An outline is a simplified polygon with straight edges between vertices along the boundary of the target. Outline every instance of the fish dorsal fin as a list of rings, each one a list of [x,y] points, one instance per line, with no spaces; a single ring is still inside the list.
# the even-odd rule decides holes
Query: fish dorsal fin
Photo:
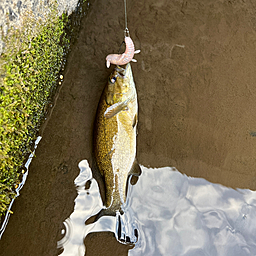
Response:
[[[128,110],[127,103],[127,101],[123,101],[125,102],[119,102],[114,104],[107,108],[105,112],[104,111],[104,115],[106,118],[110,118],[114,116],[123,110]]]

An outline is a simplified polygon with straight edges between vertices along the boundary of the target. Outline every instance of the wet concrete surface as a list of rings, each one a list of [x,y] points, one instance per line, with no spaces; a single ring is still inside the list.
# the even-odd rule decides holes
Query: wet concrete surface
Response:
[[[256,189],[256,175],[255,171],[256,157],[256,139],[253,135],[256,130],[256,74],[255,70],[256,40],[256,4],[252,1],[234,1],[198,0],[193,2],[185,1],[155,1],[151,0],[139,1],[128,1],[128,26],[136,47],[142,51],[136,57],[138,63],[132,64],[139,102],[139,118],[137,144],[137,157],[140,164],[153,167],[174,166],[181,172],[193,177],[203,177],[210,181],[233,187]],[[83,159],[87,159],[92,166],[92,143],[93,123],[99,98],[111,71],[105,67],[105,58],[107,54],[117,52],[123,39],[124,20],[123,5],[120,1],[104,1],[94,0],[88,15],[83,19],[79,36],[68,59],[63,82],[53,110],[42,130],[42,139],[36,152],[36,157],[31,164],[27,181],[12,209],[14,213],[0,242],[0,256],[57,255],[57,241],[61,239],[62,222],[72,213],[76,194],[74,180],[79,173],[78,163]],[[117,242],[111,233],[97,233],[86,236],[87,255],[127,255],[128,247]]]
[[[0,26],[1,30],[0,39],[0,53],[2,53],[4,49],[4,43],[1,36],[6,36],[9,31],[12,27],[16,29],[24,25],[24,20],[28,13],[30,17],[34,17],[36,19],[46,19],[49,9],[53,5],[54,1],[48,0],[49,1],[27,0],[11,0],[13,1],[5,0],[1,0],[0,5]],[[56,1],[59,14],[66,13],[69,15],[74,11],[78,3],[78,0],[58,0]]]

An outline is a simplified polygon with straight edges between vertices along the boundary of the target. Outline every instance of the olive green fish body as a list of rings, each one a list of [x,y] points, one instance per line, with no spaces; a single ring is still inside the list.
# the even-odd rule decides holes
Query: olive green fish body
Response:
[[[135,160],[136,150],[136,136],[137,114],[138,107],[137,102],[137,96],[131,68],[130,64],[127,64],[125,69],[117,67],[111,75],[107,84],[102,94],[98,107],[95,123],[94,148],[94,152],[97,165],[105,181],[106,197],[105,206],[113,211],[119,210],[126,200],[126,187],[128,175],[132,169]]]

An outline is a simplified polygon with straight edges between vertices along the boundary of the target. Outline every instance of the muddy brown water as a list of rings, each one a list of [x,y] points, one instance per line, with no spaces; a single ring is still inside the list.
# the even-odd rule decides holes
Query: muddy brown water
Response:
[[[142,51],[136,58],[139,62],[132,65],[139,101],[139,118],[137,142],[137,157],[140,164],[153,167],[174,166],[181,172],[193,177],[203,177],[210,181],[233,187],[256,189],[256,85],[256,60],[256,3],[252,1],[204,0],[188,1],[148,0],[142,1],[128,0],[128,26],[136,47]],[[57,255],[57,241],[61,239],[60,231],[63,227],[63,221],[72,213],[76,194],[74,180],[79,172],[78,163],[83,159],[88,159],[90,165],[92,160],[92,140],[93,122],[99,98],[110,72],[105,66],[105,55],[117,52],[123,39],[124,18],[122,1],[104,1],[94,0],[88,15],[83,18],[79,37],[69,56],[64,76],[64,80],[51,116],[42,130],[42,139],[36,152],[37,156],[31,164],[27,181],[12,209],[14,213],[0,242],[0,256]],[[126,255],[130,247],[117,243],[113,234],[105,232],[89,234],[85,239],[87,255]]]

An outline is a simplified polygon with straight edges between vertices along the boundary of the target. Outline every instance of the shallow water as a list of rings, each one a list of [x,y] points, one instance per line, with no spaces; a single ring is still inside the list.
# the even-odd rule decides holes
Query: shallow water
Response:
[[[134,229],[138,230],[138,240],[133,249],[129,250],[129,256],[142,255],[184,255],[188,256],[215,255],[231,256],[256,255],[256,244],[255,240],[256,230],[256,192],[249,190],[236,190],[212,183],[200,178],[192,178],[182,174],[174,168],[168,167],[154,169],[141,166],[143,172],[136,185],[129,187],[127,203],[124,208],[125,212],[121,219],[122,225],[121,236],[128,236],[135,242]],[[92,232],[110,231],[114,233],[117,239],[121,237],[118,234],[118,218],[107,216],[103,216],[94,224],[85,225],[85,221],[90,217],[97,214],[103,207],[97,183],[92,177],[92,172],[86,159],[79,163],[80,173],[74,182],[77,187],[78,194],[75,203],[74,211],[64,223],[65,227],[62,231],[63,238],[58,242],[58,246],[63,248],[62,256],[73,255],[84,255],[86,249],[83,242],[85,237]]]
[[[255,67],[255,26],[255,4],[251,2],[244,3],[237,1],[208,1],[200,0],[195,3],[182,3],[178,1],[159,1],[128,1],[129,28],[136,47],[142,51],[138,56],[138,63],[133,64],[133,68],[139,102],[139,123],[137,155],[138,161],[145,166],[176,166],[179,171],[195,177],[203,177],[213,182],[256,190],[255,173],[255,137],[251,135],[256,126],[255,110],[256,106]],[[81,159],[88,159],[91,163],[91,148],[92,126],[99,98],[110,71],[105,68],[105,55],[118,50],[123,37],[123,9],[118,1],[100,1],[94,0],[89,15],[83,19],[81,32],[68,62],[62,89],[52,115],[43,133],[43,139],[37,151],[37,158],[32,163],[27,183],[18,199],[14,203],[14,213],[0,242],[0,255],[56,255],[57,233],[61,223],[71,214],[76,193],[72,183],[79,172],[77,165]],[[135,209],[133,217],[138,222],[139,240],[130,254],[144,255],[164,254],[168,250],[168,255],[236,255],[231,250],[236,250],[239,255],[254,255],[255,247],[253,236],[255,228],[253,220],[254,192],[247,190],[236,191],[198,179],[192,179],[175,172],[169,168],[151,170],[143,167],[143,173],[136,186],[131,187],[131,209]],[[111,243],[116,238],[96,232],[86,236],[87,255],[124,255],[119,253],[117,244]],[[155,187],[152,181],[165,184],[161,177],[169,177],[168,185],[163,186],[164,192],[160,190],[161,186]],[[182,194],[180,185],[187,182],[189,189]],[[80,246],[86,233],[79,233],[77,242]],[[106,254],[96,253],[99,244],[106,250]],[[83,232],[87,228],[82,222],[78,224]],[[172,47],[176,44],[185,45],[185,48]],[[87,212],[82,221],[92,214]],[[153,173],[162,173],[155,178]],[[112,226],[108,229],[117,231]],[[164,200],[157,201],[158,196]],[[176,177],[176,184],[172,181]],[[168,218],[164,219],[164,212]]]
[[[41,136],[38,136],[35,142],[34,146],[34,150],[29,156],[27,161],[24,166],[26,170],[22,177],[22,179],[20,183],[16,189],[15,190],[16,196],[17,198],[20,194],[20,191],[23,187],[25,184],[28,174],[29,170],[29,166],[31,163],[31,162],[35,155],[35,151],[39,143],[42,138]],[[9,220],[12,206],[14,202],[15,198],[13,198],[9,206],[7,211],[3,222],[0,228],[0,240],[5,230]]]

